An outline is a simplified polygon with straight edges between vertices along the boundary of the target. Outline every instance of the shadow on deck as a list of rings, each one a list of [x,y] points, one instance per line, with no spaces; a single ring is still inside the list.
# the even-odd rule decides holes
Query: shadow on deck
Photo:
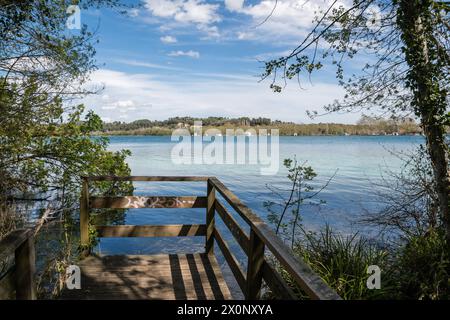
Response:
[[[214,254],[214,244],[217,244],[245,298],[249,300],[260,299],[263,283],[270,289],[273,296],[280,299],[296,299],[296,296],[272,263],[275,260],[298,286],[312,299],[321,299],[332,300],[341,298],[303,261],[295,257],[293,253],[262,219],[243,203],[220,181],[214,177],[184,176],[180,177],[160,176],[133,176],[129,177],[102,176],[98,177],[84,177],[80,205],[80,240],[84,258],[78,264],[81,270],[81,289],[63,289],[61,299],[194,299],[198,300],[211,299],[223,300],[232,298]],[[205,238],[205,253],[182,254],[100,256],[92,255],[90,248],[90,227],[94,228],[99,238],[124,237],[161,237],[200,236]],[[17,299],[36,299],[34,275],[35,271],[34,242],[33,233],[29,230],[16,230],[0,241],[0,259],[13,255],[15,263],[0,279],[0,299],[14,294]],[[134,208],[206,208],[205,224],[145,225],[89,225],[91,209],[103,208],[127,209]],[[89,196],[89,185],[90,181],[193,181],[206,182],[206,196],[135,196],[109,197]],[[238,260],[214,222],[220,218],[247,257],[246,264]],[[249,227],[249,232],[242,228],[235,218],[237,214]]]
[[[131,299],[206,300],[226,300],[232,298],[221,272],[220,268],[214,256],[202,254],[184,254],[136,255],[100,256],[92,255],[84,259],[79,265],[81,269],[81,278],[82,290],[64,290],[61,299],[118,299],[122,300]]]

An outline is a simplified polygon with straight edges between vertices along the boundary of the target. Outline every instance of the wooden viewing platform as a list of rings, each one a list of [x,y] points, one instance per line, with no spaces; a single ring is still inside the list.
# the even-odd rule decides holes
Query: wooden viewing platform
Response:
[[[100,257],[96,256],[89,256],[79,264],[82,276],[81,280],[82,290],[65,290],[61,298],[66,299],[146,299],[195,300],[210,300],[214,299],[223,300],[232,298],[229,290],[223,278],[218,264],[214,256],[202,253],[198,254],[168,254],[146,255],[124,255]]]
[[[97,177],[84,177],[80,206],[80,235],[82,248],[89,248],[89,217],[90,209],[114,208],[119,209],[144,208],[205,208],[206,214],[205,224],[148,225],[94,226],[98,237],[167,237],[196,236],[205,238],[205,253],[195,253],[144,255],[122,255],[100,256],[91,253],[89,249],[84,250],[84,258],[78,264],[81,270],[81,289],[63,290],[61,299],[193,299],[197,300],[212,299],[224,300],[233,298],[223,276],[214,253],[214,241],[218,246],[243,294],[246,299],[259,299],[263,282],[269,287],[275,296],[281,299],[295,299],[296,297],[277,271],[268,261],[269,255],[280,263],[302,290],[312,299],[340,299],[336,292],[330,288],[302,261],[295,257],[290,249],[275,234],[268,225],[237,198],[224,184],[214,177],[131,176],[127,177],[99,176]],[[89,181],[165,181],[184,182],[201,181],[206,182],[206,196],[149,196],[101,197],[89,195]],[[8,288],[16,288],[16,298],[31,299],[35,298],[32,276],[34,272],[34,250],[30,249],[31,235],[22,230],[8,236],[0,242],[0,258],[6,254],[16,251],[16,267],[0,280],[0,299],[4,282],[9,284]],[[215,225],[217,216],[223,221],[248,258],[246,266],[242,266]],[[249,232],[244,231],[228,209],[224,205],[216,193],[251,227]],[[28,271],[28,277],[19,276],[15,270],[17,266],[22,270]],[[21,241],[13,240],[21,233]]]

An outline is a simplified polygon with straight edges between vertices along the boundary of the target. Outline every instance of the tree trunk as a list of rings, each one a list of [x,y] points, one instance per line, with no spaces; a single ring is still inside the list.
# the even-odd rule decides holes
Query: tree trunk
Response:
[[[442,72],[439,57],[432,41],[432,22],[430,12],[431,0],[400,0],[397,23],[401,29],[405,56],[410,69],[408,73],[407,85],[413,92],[413,101],[412,105],[417,116],[419,115],[426,140],[426,145],[432,164],[436,191],[438,196],[440,216],[447,235],[448,242],[450,246],[450,220],[449,199],[450,185],[448,149],[445,139],[445,130],[444,117],[447,107],[447,91],[440,82]]]
[[[427,147],[431,160],[434,173],[435,182],[439,205],[440,215],[446,229],[448,239],[450,240],[450,224],[449,201],[450,179],[448,169],[448,159],[447,146],[445,142],[445,138],[440,127],[432,123],[423,125],[424,133],[427,140]]]

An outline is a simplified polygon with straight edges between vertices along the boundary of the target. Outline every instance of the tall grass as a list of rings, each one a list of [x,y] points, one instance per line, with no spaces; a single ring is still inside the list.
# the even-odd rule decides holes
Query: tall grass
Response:
[[[431,229],[427,234],[414,236],[408,239],[406,243],[402,246],[398,250],[393,268],[397,282],[397,297],[401,299],[414,299],[427,300],[450,299],[450,254],[446,240],[445,233],[439,229]]]
[[[356,234],[348,236],[344,236],[334,232],[328,225],[323,230],[314,233],[303,231],[303,236],[296,243],[293,249],[294,254],[303,260],[331,287],[344,299],[356,300],[357,299],[374,299],[386,297],[390,297],[393,289],[390,272],[388,266],[388,252],[364,238],[360,237]],[[381,284],[381,289],[368,289],[366,283],[369,276],[366,269],[371,265],[376,265],[380,267],[382,271]],[[297,286],[289,274],[282,267],[278,266],[278,269],[282,276],[297,296],[301,299],[308,299],[307,295]]]
[[[298,241],[293,249],[295,255],[302,259],[332,288],[344,299],[407,299],[430,300],[450,299],[450,256],[444,232],[438,229],[432,229],[425,235],[417,235],[396,246],[383,249],[374,243],[355,234],[348,236],[340,235],[327,226],[321,231],[314,233],[304,232],[302,239]],[[381,289],[368,289],[366,283],[369,276],[367,269],[369,265],[378,265],[381,270]],[[298,287],[288,272],[279,265],[275,265],[279,272],[300,299],[308,299],[307,295]],[[271,298],[270,292],[265,296]]]

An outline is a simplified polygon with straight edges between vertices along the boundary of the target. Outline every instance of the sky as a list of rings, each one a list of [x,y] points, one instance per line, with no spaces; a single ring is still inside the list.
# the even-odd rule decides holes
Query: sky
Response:
[[[323,106],[343,96],[343,90],[337,84],[334,67],[327,65],[310,79],[302,79],[301,88],[296,81],[291,81],[281,93],[275,93],[269,88],[271,80],[261,81],[260,75],[265,67],[263,61],[282,56],[294,48],[311,29],[315,11],[328,5],[330,0],[279,0],[272,15],[276,0],[143,0],[143,7],[130,9],[124,14],[105,8],[81,12],[81,22],[96,30],[98,40],[96,57],[99,68],[92,75],[89,85],[105,87],[99,94],[85,98],[83,102],[102,117],[104,121],[132,121],[138,119],[161,120],[177,116],[207,117],[212,116],[239,117],[243,116],[268,118],[301,123],[328,122],[355,123],[361,114],[333,114],[310,120],[305,111],[322,110]]]

